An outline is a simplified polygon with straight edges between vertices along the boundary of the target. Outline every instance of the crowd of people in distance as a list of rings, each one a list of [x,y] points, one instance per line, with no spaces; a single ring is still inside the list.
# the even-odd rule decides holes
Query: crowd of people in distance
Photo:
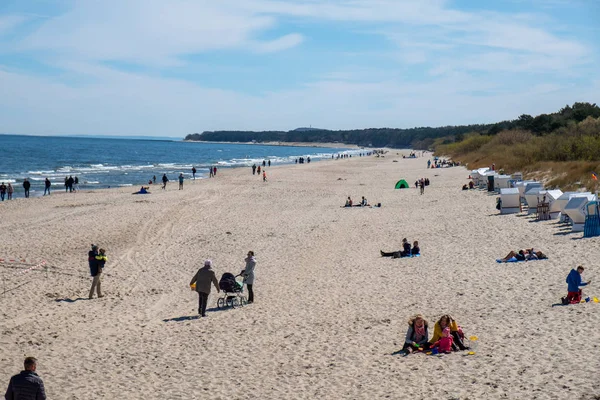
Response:
[[[390,257],[395,258],[410,257],[420,255],[420,249],[418,241],[414,241],[412,247],[406,238],[402,238],[402,249],[398,251],[388,252],[384,252],[383,250],[379,250],[382,257]]]
[[[456,162],[451,160],[441,159],[435,157],[433,161],[429,160],[427,162],[427,168],[437,168],[448,167],[461,166],[460,162]]]
[[[419,351],[433,350],[434,353],[449,353],[453,351],[467,350],[470,348],[464,345],[464,340],[465,337],[461,327],[457,323],[450,315],[446,314],[442,316],[435,324],[432,338],[429,339],[428,321],[420,314],[412,316],[408,321],[408,329],[406,334],[402,352],[406,355]]]
[[[542,251],[538,250],[537,251],[532,248],[528,249],[523,249],[516,251],[511,251],[503,258],[499,259],[499,261],[503,262],[526,261],[546,259],[548,258]]]

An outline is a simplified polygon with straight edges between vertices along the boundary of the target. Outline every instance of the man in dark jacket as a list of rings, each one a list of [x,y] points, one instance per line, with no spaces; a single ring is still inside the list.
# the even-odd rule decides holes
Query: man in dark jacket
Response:
[[[25,178],[23,184],[25,198],[27,198],[29,197],[30,189],[30,183],[27,178]]]
[[[212,268],[212,264],[211,260],[206,260],[203,267],[199,269],[190,282],[190,286],[196,285],[195,290],[199,296],[199,304],[198,313],[203,317],[207,316],[205,315],[208,299],[211,289],[211,283],[214,285],[218,292],[220,292],[219,284],[214,271]]]
[[[92,285],[89,294],[89,299],[93,298],[94,291],[96,290],[99,298],[103,297],[101,291],[101,280],[100,282],[101,274],[101,270],[99,266],[98,257],[98,246],[92,244],[92,249],[88,253],[88,259],[90,271],[90,274],[93,278]]]
[[[33,357],[26,357],[24,363],[24,371],[21,371],[20,374],[13,376],[11,379],[5,395],[6,400],[45,400],[46,398],[45,390],[43,382],[36,372],[37,360]]]

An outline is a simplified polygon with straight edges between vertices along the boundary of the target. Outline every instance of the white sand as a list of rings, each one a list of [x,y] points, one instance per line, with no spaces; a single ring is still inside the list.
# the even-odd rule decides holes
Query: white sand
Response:
[[[468,173],[462,168],[426,170],[426,159],[401,159],[393,150],[384,158],[359,158],[268,168],[268,184],[247,169],[220,170],[217,178],[186,182],[182,192],[172,183],[165,192],[154,186],[150,196],[132,196],[130,188],[13,201],[0,204],[0,256],[47,260],[50,272],[35,271],[15,277],[17,270],[0,266],[8,288],[24,285],[0,298],[0,389],[4,390],[10,376],[20,370],[24,355],[35,355],[50,399],[384,399],[459,399],[581,399],[599,395],[600,359],[600,303],[551,308],[566,292],[565,276],[578,263],[588,267],[583,278],[596,278],[600,255],[599,238],[579,240],[582,234],[562,234],[555,221],[535,222],[527,216],[496,216],[495,198],[482,191],[460,191]],[[257,252],[256,303],[241,309],[208,312],[208,318],[196,319],[197,295],[188,289],[189,280],[206,257],[213,260],[217,274],[241,271],[247,250]],[[443,313],[453,314],[468,335],[479,336],[477,354],[391,356],[402,347],[408,317],[419,311],[433,323]],[[91,242],[106,248],[109,259],[103,284],[106,298],[89,301],[87,252]],[[549,261],[497,265],[494,260],[514,249],[533,246],[548,253]],[[397,250],[403,237],[420,241],[423,256],[415,259],[380,258],[379,250]],[[415,189],[393,190],[395,182],[402,177],[412,184],[418,176],[432,179],[423,196]],[[373,203],[382,202],[383,208],[340,208],[348,194],[357,202],[363,194]],[[212,292],[209,307],[214,308],[217,296]],[[600,296],[593,285],[587,293]]]

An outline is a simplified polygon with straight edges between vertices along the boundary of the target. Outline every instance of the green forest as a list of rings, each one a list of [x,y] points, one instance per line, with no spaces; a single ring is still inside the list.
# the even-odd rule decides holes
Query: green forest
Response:
[[[376,128],[345,130],[299,129],[288,131],[209,131],[187,135],[184,140],[199,141],[238,142],[297,142],[332,143],[336,142],[367,147],[409,148],[426,150],[440,144],[448,144],[462,141],[467,136],[474,133],[489,136],[493,136],[505,130],[523,129],[538,136],[572,129],[572,124],[581,122],[589,117],[600,118],[600,109],[596,104],[584,103],[576,103],[571,106],[566,106],[558,112],[550,114],[542,114],[534,117],[530,115],[522,115],[514,120],[488,124],[482,124],[438,127],[417,127],[408,129],[386,128]]]

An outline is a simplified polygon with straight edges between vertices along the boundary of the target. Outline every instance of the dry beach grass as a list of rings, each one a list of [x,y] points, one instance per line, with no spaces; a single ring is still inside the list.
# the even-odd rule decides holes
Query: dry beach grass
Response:
[[[35,355],[51,399],[181,399],[200,398],[223,399],[430,399],[537,399],[593,398],[600,395],[597,382],[600,365],[600,303],[551,308],[566,291],[565,276],[574,265],[586,265],[586,278],[594,278],[600,253],[599,238],[580,240],[582,234],[566,234],[554,221],[536,222],[526,216],[496,215],[494,198],[484,192],[459,190],[469,174],[464,168],[426,170],[426,159],[404,159],[393,150],[383,158],[366,157],[269,168],[267,184],[246,169],[220,170],[217,178],[185,182],[185,190],[152,188],[152,195],[133,196],[125,188],[0,203],[0,255],[48,261],[49,269],[15,276],[13,268],[0,267],[8,288],[24,285],[0,298],[0,381],[4,385],[21,367],[23,355]],[[247,250],[257,252],[256,303],[243,308],[221,311],[214,309],[216,293],[211,294],[208,318],[196,319],[197,297],[186,284],[205,258],[212,258],[217,274],[241,271]],[[432,322],[443,313],[453,314],[468,334],[480,337],[476,354],[391,356],[402,346],[408,316],[419,312]],[[103,284],[106,298],[86,300],[89,280],[86,257],[90,242],[106,248],[109,259]],[[548,253],[549,261],[497,265],[494,260],[515,249],[532,246]],[[396,250],[403,236],[420,242],[423,256],[412,259],[380,258],[379,249]],[[429,177],[432,183],[421,197],[415,189],[393,190],[395,182],[402,177],[413,183],[417,177]],[[358,201],[362,195],[383,208],[340,208],[348,194]],[[600,297],[593,285],[588,292]]]

